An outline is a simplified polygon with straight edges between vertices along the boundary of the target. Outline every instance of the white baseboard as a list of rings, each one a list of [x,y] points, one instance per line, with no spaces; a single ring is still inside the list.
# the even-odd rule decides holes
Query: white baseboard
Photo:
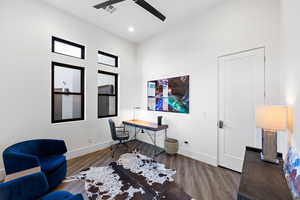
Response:
[[[205,153],[199,152],[193,152],[184,148],[180,147],[179,150],[179,154],[186,156],[191,158],[208,164],[213,166],[217,166],[218,165],[217,158],[211,156]]]
[[[199,152],[197,152],[191,151],[181,146],[179,148],[179,154],[193,159],[196,160],[206,163],[213,166],[217,166],[217,158],[213,157],[212,156],[205,153]],[[138,139],[146,143],[153,144],[147,137],[139,137]],[[162,148],[163,148],[163,142],[160,141],[160,144],[157,145]]]
[[[100,143],[99,143],[84,147],[80,148],[67,152],[66,156],[67,160],[81,156],[109,147],[113,142],[109,141],[110,142]],[[199,152],[193,152],[186,149],[182,147],[180,147],[179,152],[179,154],[183,155],[202,162],[215,166],[217,166],[217,158],[215,158],[207,154]],[[5,176],[5,171],[4,169],[0,169],[0,180],[4,180]]]
[[[113,143],[110,141],[108,142],[102,143],[98,143],[88,146],[80,148],[67,152],[66,156],[67,160],[68,160],[85,155],[91,153],[95,152],[99,150],[101,150],[110,146]]]

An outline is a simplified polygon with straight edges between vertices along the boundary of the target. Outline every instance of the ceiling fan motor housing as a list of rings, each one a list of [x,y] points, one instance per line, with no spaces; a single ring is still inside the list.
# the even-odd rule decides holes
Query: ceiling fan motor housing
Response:
[[[136,4],[143,8],[153,15],[158,18],[162,21],[165,21],[166,19],[166,17],[159,11],[147,2],[144,0],[133,0]],[[127,0],[109,0],[102,3],[95,5],[94,8],[99,9],[104,9],[111,13],[115,12],[116,10],[116,9],[113,5]]]

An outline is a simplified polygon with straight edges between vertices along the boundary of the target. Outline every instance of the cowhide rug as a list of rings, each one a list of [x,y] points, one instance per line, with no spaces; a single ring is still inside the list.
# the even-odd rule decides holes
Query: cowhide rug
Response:
[[[112,162],[109,166],[101,167],[92,167],[82,171],[77,175],[66,178],[68,181],[73,180],[85,180],[85,189],[90,200],[153,200],[157,199],[182,200],[191,200],[190,196],[186,194],[183,190],[179,188],[172,178],[176,173],[174,170],[166,169],[164,165],[157,162],[150,158],[138,153],[128,153],[122,155],[117,162]]]

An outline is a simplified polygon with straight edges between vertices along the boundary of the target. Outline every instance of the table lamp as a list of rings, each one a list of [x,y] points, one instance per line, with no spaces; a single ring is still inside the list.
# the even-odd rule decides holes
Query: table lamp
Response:
[[[141,109],[141,107],[133,107],[133,120],[136,120],[136,111]]]
[[[256,127],[258,128],[262,128],[262,147],[261,158],[264,162],[265,161],[278,164],[279,162],[277,155],[277,131],[283,131],[287,129],[287,125],[288,111],[287,107],[283,106],[258,106],[256,109]]]

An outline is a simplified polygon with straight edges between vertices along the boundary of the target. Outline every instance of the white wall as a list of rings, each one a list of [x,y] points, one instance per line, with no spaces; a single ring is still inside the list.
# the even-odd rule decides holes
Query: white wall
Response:
[[[291,143],[294,146],[299,150],[300,150],[300,110],[300,56],[299,52],[300,42],[300,31],[299,20],[300,16],[299,12],[300,6],[300,1],[292,0],[281,0],[281,52],[281,64],[280,68],[281,72],[281,93],[283,103],[288,105],[292,107],[294,111],[294,129],[293,133],[290,133]]]
[[[107,51],[120,56],[121,68],[112,70],[120,73],[120,119],[132,117],[132,111],[128,109],[136,105],[135,95],[137,90],[136,85],[137,70],[136,59],[136,45],[123,40],[74,17],[66,14],[37,0],[0,0],[0,81],[1,101],[0,108],[1,112],[0,121],[0,152],[10,145],[20,141],[38,138],[57,138],[66,140],[69,152],[67,156],[71,157],[105,147],[111,140],[107,119],[97,120],[97,71],[100,67],[103,70],[112,68],[97,65],[97,50]],[[51,61],[55,61],[86,67],[86,84],[85,88],[86,98],[85,120],[51,125]],[[51,39],[52,35],[83,44],[87,48],[86,60],[51,54]],[[4,168],[0,159],[0,169]]]
[[[214,165],[217,165],[217,111],[217,80],[217,57],[222,55],[263,46],[266,47],[266,51],[267,63],[266,67],[267,89],[267,102],[273,104],[279,104],[279,75],[278,71],[279,41],[279,0],[232,0],[207,11],[204,14],[196,16],[187,23],[176,26],[171,29],[140,45],[138,53],[141,70],[140,90],[143,91],[140,101],[141,107],[145,109],[139,112],[139,115],[149,120],[155,121],[158,115],[164,116],[165,122],[170,125],[169,136],[179,139],[181,147],[181,153]],[[185,114],[163,113],[146,111],[147,105],[147,81],[156,79],[172,77],[182,75],[190,75],[190,114],[186,115]],[[284,140],[280,140],[280,150],[284,144]],[[189,145],[182,144],[185,140],[190,141]]]

